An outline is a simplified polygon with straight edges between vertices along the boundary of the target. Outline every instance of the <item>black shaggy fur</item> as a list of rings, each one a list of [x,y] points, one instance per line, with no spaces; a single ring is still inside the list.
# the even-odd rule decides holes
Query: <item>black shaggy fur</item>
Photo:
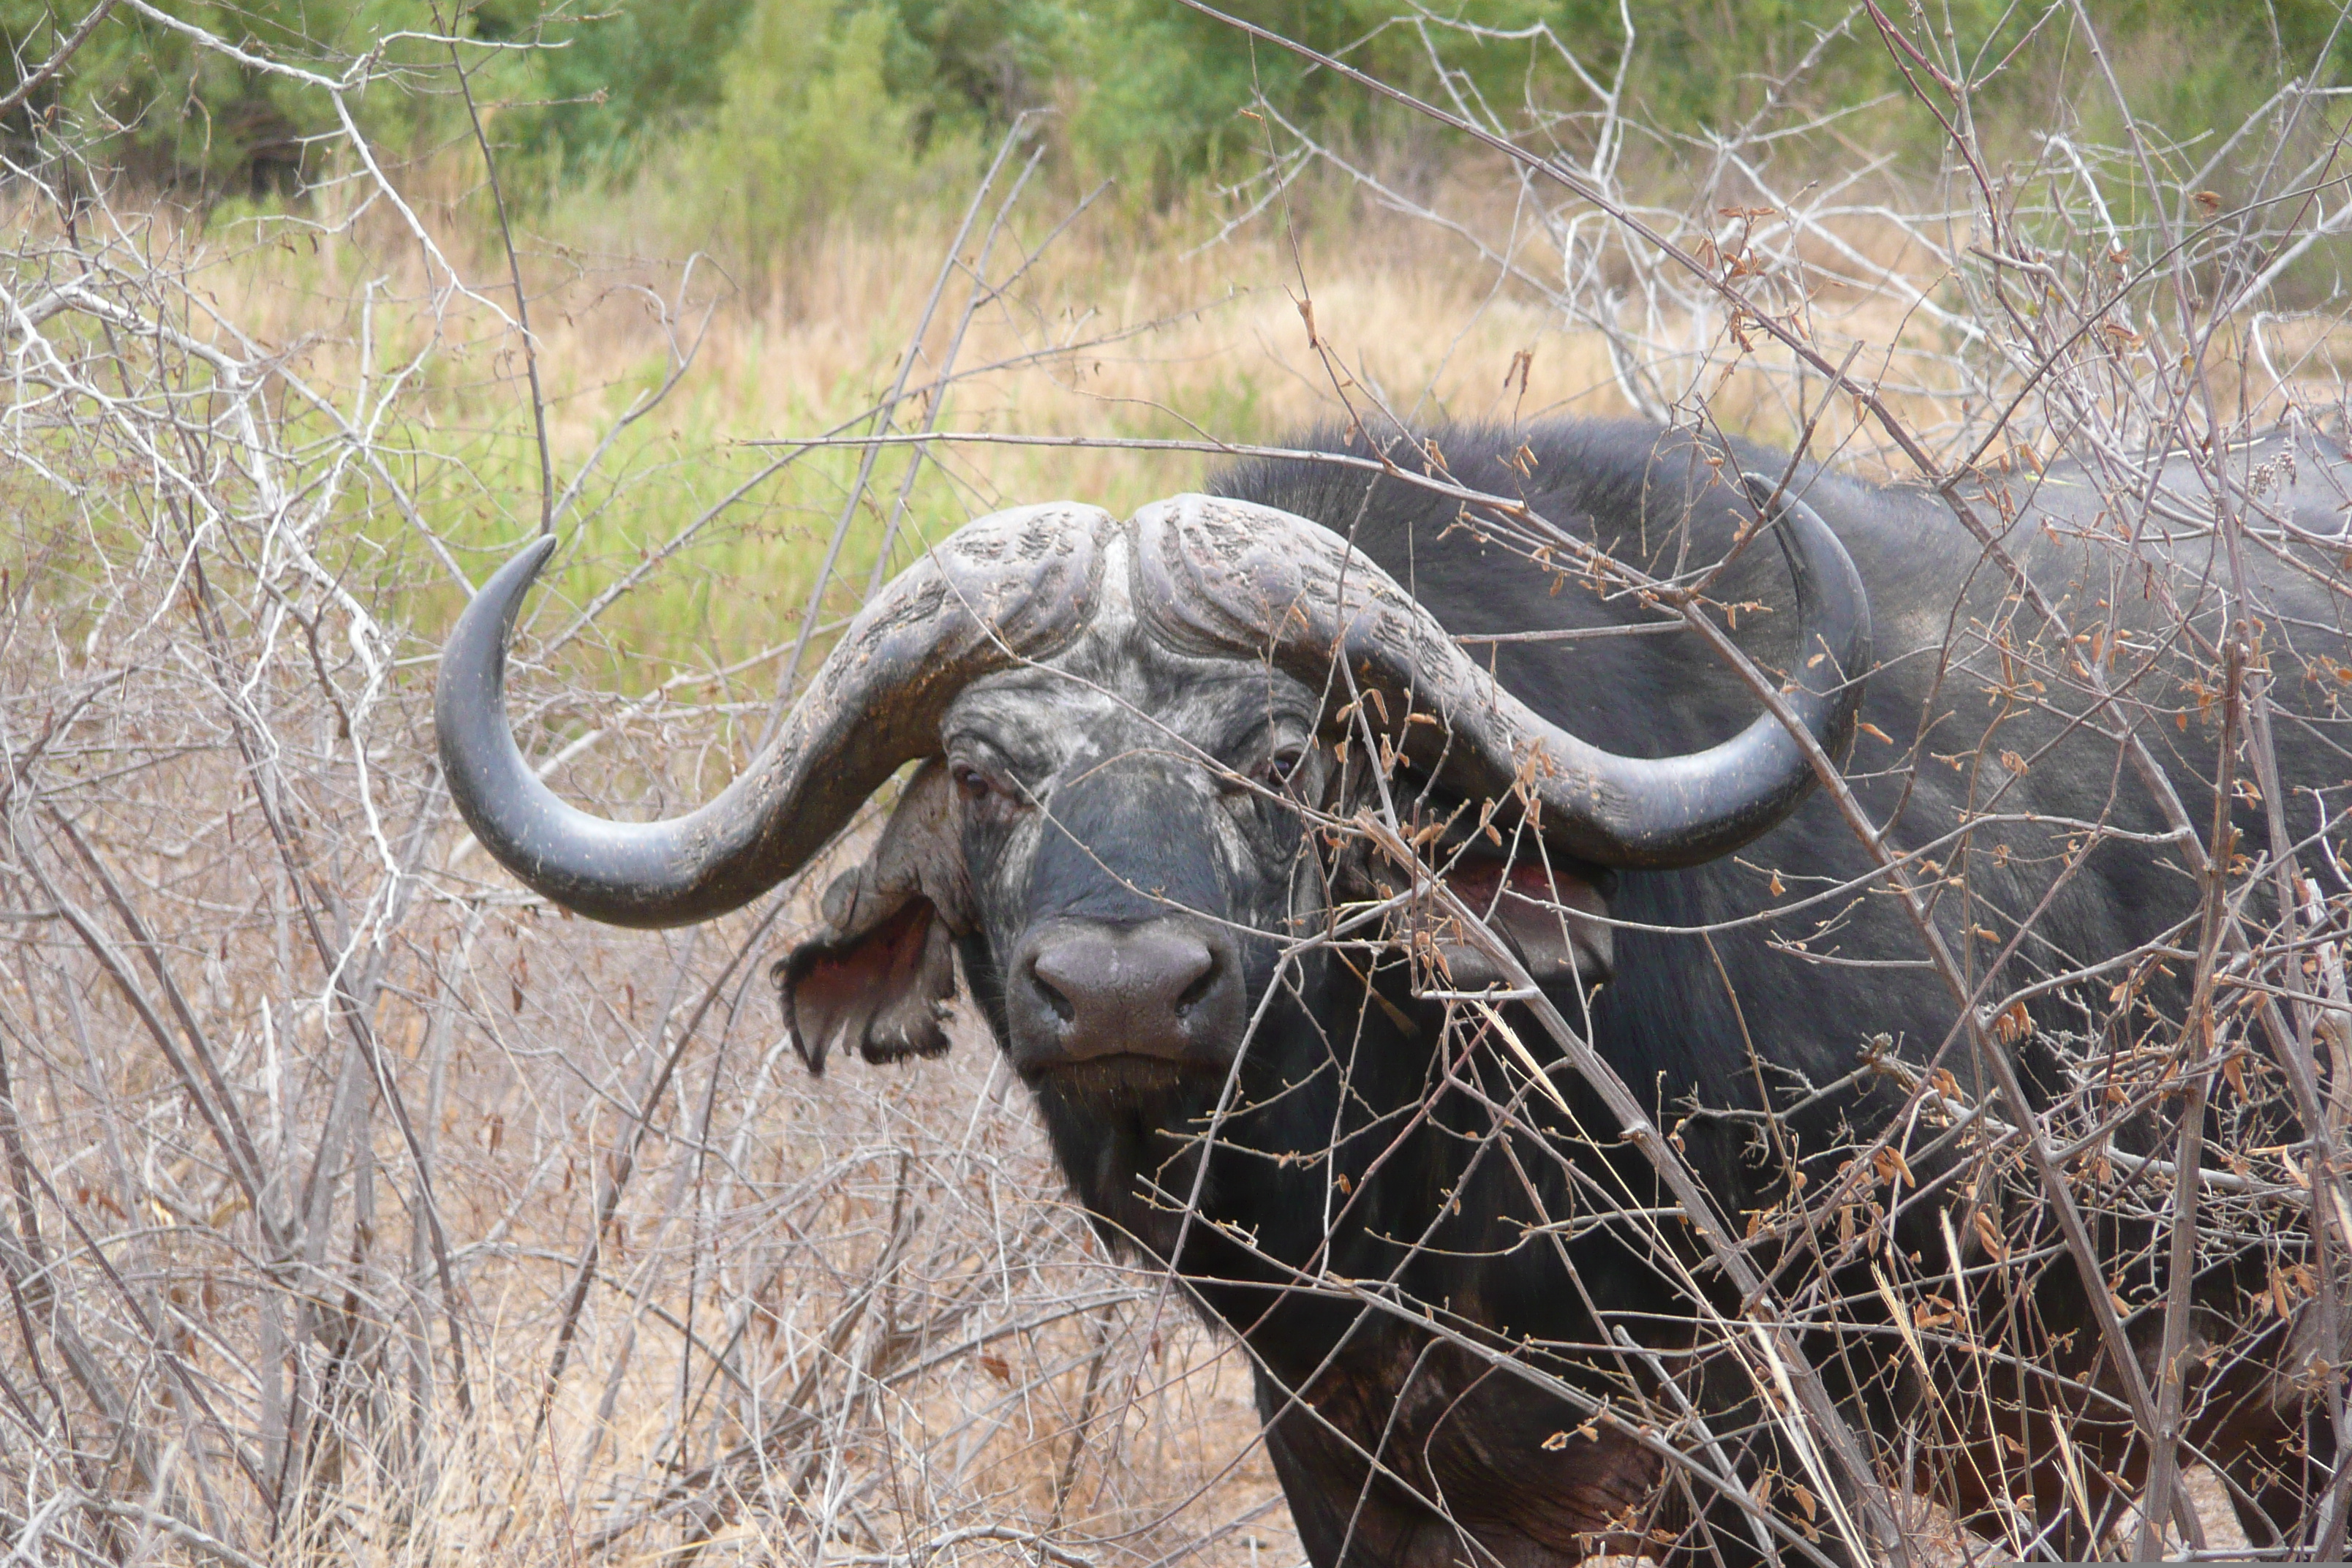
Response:
[[[1173,1266],[1254,1353],[1273,1459],[1317,1567],[1463,1563],[1550,1568],[1648,1529],[1651,1549],[1695,1561],[1753,1559],[1767,1531],[1790,1554],[1839,1552],[1792,1496],[1808,1473],[1758,1406],[1755,1378],[1695,1322],[1695,1292],[1738,1311],[1684,1226],[1611,1214],[1669,1205],[1601,1106],[1563,1069],[1573,1125],[1412,992],[1405,969],[1317,960],[1273,1005],[1227,1087],[1223,1072],[1040,1077],[1038,1102],[1070,1181],[1111,1236]],[[2194,915],[2198,889],[2175,851],[2117,838],[2062,876],[2075,823],[2157,835],[2167,823],[2074,670],[2083,650],[2037,622],[1940,499],[1800,466],[1792,484],[1847,545],[1872,595],[1878,656],[1848,777],[1896,851],[1924,851],[1936,922],[1976,978],[2026,922],[2032,930],[1986,996],[2155,942]],[[1888,1076],[1856,1071],[1872,1050],[1920,1063],[1938,1052],[1966,1094],[1990,1094],[1915,928],[1883,890],[1841,895],[1769,921],[1749,918],[1864,875],[1873,862],[1832,801],[1820,795],[1739,855],[1688,871],[1622,873],[1601,886],[1616,929],[1612,978],[1589,999],[1565,987],[1555,999],[1679,1142],[1727,1214],[1750,1215],[1828,1182],[1905,1096]],[[1966,1517],[2000,1505],[1992,1478],[2007,1472],[2063,1557],[2096,1546],[2069,1502],[2050,1426],[2065,1422],[2098,1508],[2135,1463],[2078,1276],[2046,1223],[2008,1235],[2016,1267],[1980,1275],[1989,1334],[2107,1393],[2090,1407],[2020,1372],[1998,1384],[2004,1403],[1918,1481]],[[1545,519],[1656,570],[1721,554],[1737,520],[1718,463],[1779,476],[1786,458],[1622,423],[1429,431],[1460,484],[1524,498]],[[2083,534],[2105,524],[2084,477],[2057,469],[1989,484],[1981,508],[2047,595],[2085,625],[2111,600],[2132,635],[2112,667],[2191,823],[2212,820],[2218,731],[2166,643],[2180,621],[2210,640],[2226,608],[2210,530],[2182,529],[2187,605],[2161,605]],[[1460,637],[1654,619],[1530,563],[1432,491],[1328,465],[1265,461],[1222,474],[1220,492],[1287,510],[1349,537]],[[2005,1226],[2005,1194],[1942,1188],[1927,1130],[1897,1219],[1864,1207],[1858,1236],[1767,1233],[1757,1256],[1803,1274],[1829,1255],[1851,1331],[1808,1346],[1861,1426],[1898,1456],[1906,1416],[1932,1396],[1874,1302],[1873,1262],[1915,1252],[1937,1271],[1950,1223],[1973,1267]],[[1754,717],[1754,699],[1689,635],[1490,644],[1502,681],[1563,728],[1616,752],[1664,756],[1714,744]],[[2258,553],[2289,808],[2307,832],[2314,795],[2352,777],[2330,698],[2304,677],[2297,654],[2345,652],[2336,604],[2284,563],[2285,543]],[[2252,1364],[2215,1374],[2194,1439],[2227,1466],[2256,1538],[2302,1505],[2295,1453],[2325,1462],[2328,1438],[2271,1376],[2289,1350],[2281,1326]],[[1665,1377],[1677,1380],[1718,1446],[1682,1438],[1682,1452],[1743,1488],[1773,1472],[1771,1521],[1755,1521],[1676,1473],[1657,1439],[1616,1415]],[[2042,992],[2015,1047],[2027,1080],[2045,1093],[2070,1054],[2103,1052],[2112,974]],[[2252,508],[2327,536],[2341,529],[2340,464],[2264,447]],[[1778,554],[1752,549],[1720,591],[1758,658],[1782,658],[1792,617]],[[2168,1044],[2180,1026],[2185,967],[2147,973],[2132,1027]],[[967,982],[1003,1037],[1002,957],[982,930],[960,944]],[[2125,1281],[2133,1340],[2150,1354],[2161,1296],[2146,1276]],[[2241,855],[2266,848],[2265,813],[2233,801]],[[2179,462],[2167,479],[2191,514],[2202,491]],[[2213,1303],[2234,1300],[2232,1265],[2200,1287]],[[1549,1058],[1540,1029],[1519,1015],[1518,1037]],[[1312,1288],[1330,1276],[1362,1282],[1352,1296]],[[2105,1231],[2118,1256],[2143,1238]]]

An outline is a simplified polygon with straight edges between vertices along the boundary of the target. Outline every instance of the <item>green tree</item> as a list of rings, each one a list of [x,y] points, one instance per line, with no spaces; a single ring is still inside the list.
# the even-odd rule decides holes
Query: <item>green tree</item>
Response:
[[[757,268],[813,222],[837,211],[882,211],[911,187],[917,163],[911,108],[890,89],[889,67],[898,29],[895,15],[880,4],[845,7],[830,0],[750,0],[738,41],[723,62],[718,100],[704,125],[679,141],[676,156],[651,166],[654,174],[671,176],[688,213],[707,226],[728,253]]]
[[[721,96],[727,62],[741,39],[751,0],[633,0],[600,6],[585,19],[542,8],[541,0],[494,0],[473,14],[479,35],[506,41],[537,40],[550,46],[532,58],[533,80],[522,95],[539,101],[525,105],[506,131],[523,149],[554,153],[559,178],[606,178],[633,167],[648,147],[706,118]]]
[[[311,176],[310,145],[339,122],[324,91],[241,63],[125,8],[118,8],[60,71],[19,106],[0,131],[20,157],[36,152],[38,131],[63,122],[75,127],[77,142],[148,185],[194,189],[199,195],[296,191]],[[434,26],[429,0],[183,0],[172,9],[185,20],[259,56],[299,64],[317,74],[337,78],[389,34]],[[12,88],[53,52],[96,0],[0,0],[0,90]],[[354,110],[373,133],[400,138],[432,110],[429,102],[386,84],[352,97]],[[385,65],[429,64],[428,46],[410,42],[393,47]]]

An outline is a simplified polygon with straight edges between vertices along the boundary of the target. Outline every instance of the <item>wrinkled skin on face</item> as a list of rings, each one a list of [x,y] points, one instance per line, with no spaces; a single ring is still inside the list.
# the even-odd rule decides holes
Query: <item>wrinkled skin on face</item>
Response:
[[[1244,1035],[1274,985],[1284,940],[1319,928],[1326,905],[1322,869],[1303,829],[1298,802],[1321,801],[1330,771],[1330,752],[1314,743],[1318,698],[1288,678],[1239,662],[1170,656],[1137,637],[1083,648],[1068,668],[1010,673],[975,687],[955,704],[942,731],[961,855],[973,889],[975,928],[961,947],[971,992],[1016,1068],[1035,1091],[1074,1185],[1115,1232],[1148,1244],[1160,1226],[1120,1180],[1120,1168],[1153,1170],[1173,1151],[1153,1149],[1152,1122],[1169,1117],[1176,1127],[1212,1110]],[[1205,976],[1179,1049],[1134,1047],[1113,1027],[1084,1055],[1065,1049],[1055,995],[1037,984],[1038,940],[1087,926],[1189,930],[1235,972]],[[1315,984],[1291,965],[1282,991]]]
[[[837,1043],[878,1060],[945,1048],[939,1016],[954,989],[950,946],[971,999],[1037,1101],[1067,1176],[1108,1240],[1171,1260],[1188,1193],[1176,1169],[1217,1116],[1279,1098],[1302,1070],[1297,1052],[1252,1047],[1265,1038],[1330,1040],[1366,999],[1361,983],[1334,992],[1331,955],[1306,940],[1327,930],[1337,900],[1382,894],[1402,878],[1374,872],[1309,823],[1345,821],[1365,790],[1319,726],[1325,694],[1261,662],[1173,651],[1117,602],[1060,658],[973,682],[950,704],[940,728],[941,755],[916,773],[868,863],[839,879],[826,901],[831,931],[779,967],[803,1058],[819,1069]],[[1453,883],[1545,979],[1606,972],[1606,929],[1562,911],[1601,912],[1593,888],[1533,851],[1510,863],[1493,846],[1517,847],[1499,834],[1453,859]],[[1486,984],[1468,949],[1447,945],[1464,984]]]
[[[1032,922],[1054,917],[1127,924],[1196,916],[1264,933],[1295,934],[1318,920],[1323,900],[1317,863],[1306,850],[1296,796],[1318,799],[1328,754],[1314,744],[1315,699],[1292,680],[1236,663],[1145,654],[1112,679],[1088,682],[1082,673],[1045,670],[1006,675],[976,687],[956,703],[944,728],[947,764],[958,800],[960,841],[989,951],[1010,955]],[[1276,943],[1239,934],[1252,994],[1271,976]],[[1038,1043],[1000,1025],[1016,1065],[1032,1073],[1055,1068]],[[1215,1066],[1233,1042],[1202,1041],[1198,1065]]]

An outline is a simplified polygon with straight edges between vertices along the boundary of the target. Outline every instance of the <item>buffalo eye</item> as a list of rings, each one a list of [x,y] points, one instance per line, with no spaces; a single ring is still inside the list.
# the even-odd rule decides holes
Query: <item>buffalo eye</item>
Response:
[[[970,823],[1004,825],[1023,814],[1033,803],[1033,794],[1006,758],[992,745],[950,742],[946,758],[948,780],[961,816]]]
[[[951,769],[951,778],[958,795],[968,805],[980,806],[1003,803],[1006,794],[982,770],[969,764],[958,764]]]
[[[1256,782],[1272,791],[1281,794],[1292,794],[1302,781],[1307,752],[1303,747],[1293,745],[1279,748],[1262,763],[1256,772]]]

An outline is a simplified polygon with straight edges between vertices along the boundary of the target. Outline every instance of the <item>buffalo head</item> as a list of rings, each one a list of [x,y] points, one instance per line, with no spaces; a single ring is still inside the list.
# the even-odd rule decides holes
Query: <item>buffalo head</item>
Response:
[[[504,646],[521,596],[552,546],[535,542],[496,575],[463,616],[445,652],[436,716],[452,796],[481,842],[520,879],[562,906],[614,923],[659,927],[706,919],[743,904],[798,869],[901,767],[918,764],[868,858],[828,889],[824,931],[777,966],[789,1027],[812,1068],[845,1047],[877,1059],[938,1052],[957,966],[1017,1070],[1048,1100],[1116,1118],[1188,1079],[1223,1078],[1258,1021],[1282,1008],[1315,1008],[1318,959],[1283,965],[1286,944],[1324,930],[1341,900],[1348,858],[1324,853],[1360,810],[1410,783],[1462,809],[1435,840],[1454,889],[1507,940],[1538,979],[1600,980],[1609,959],[1602,899],[1611,868],[1691,866],[1730,852],[1785,817],[1811,783],[1804,751],[1770,714],[1706,752],[1646,761],[1605,752],[1548,722],[1505,690],[1399,584],[1327,529],[1265,506],[1187,495],[1119,519],[1074,504],[1030,508],[973,521],[926,553],[857,616],[766,751],[713,803],[676,820],[624,825],[564,805],[524,764],[503,718]],[[1787,706],[1818,742],[1842,744],[1868,657],[1869,614],[1854,568],[1821,519],[1791,499],[1778,512],[1803,625]],[[1483,983],[1469,948],[1454,947],[1453,984]],[[1746,504],[1760,505],[1770,486],[1751,479]]]

